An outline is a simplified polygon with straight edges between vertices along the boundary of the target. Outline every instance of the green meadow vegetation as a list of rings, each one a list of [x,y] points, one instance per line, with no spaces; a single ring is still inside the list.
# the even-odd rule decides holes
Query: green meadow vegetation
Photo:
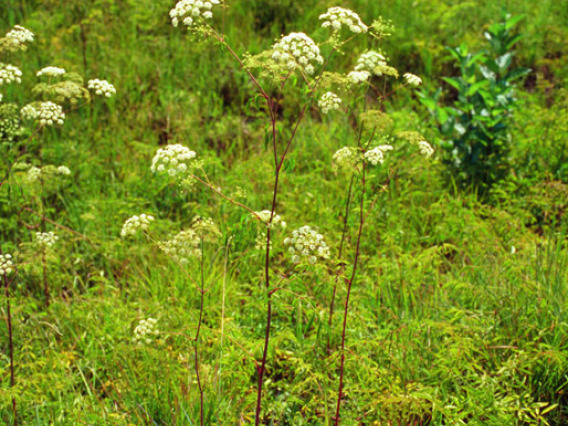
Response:
[[[15,425],[556,425],[568,425],[568,61],[568,1],[348,0],[213,0],[142,0],[1,0],[0,9],[0,59],[0,424]],[[335,5],[353,11],[355,15],[322,15]],[[181,6],[197,7],[193,15]]]

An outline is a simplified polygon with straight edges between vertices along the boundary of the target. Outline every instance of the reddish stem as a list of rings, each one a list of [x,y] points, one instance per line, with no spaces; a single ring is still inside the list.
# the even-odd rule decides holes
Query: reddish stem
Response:
[[[341,352],[341,357],[340,376],[338,396],[335,418],[335,426],[339,426],[340,412],[340,408],[343,391],[344,368],[345,360],[345,340],[348,311],[350,296],[353,282],[356,276],[357,269],[360,252],[360,245],[363,227],[365,220],[364,211],[365,189],[365,180],[366,168],[365,163],[363,163],[362,170],[362,176],[361,180],[362,190],[360,205],[360,217],[359,226],[356,249],[354,263],[351,278],[348,282],[348,289],[345,304],[342,335]]]

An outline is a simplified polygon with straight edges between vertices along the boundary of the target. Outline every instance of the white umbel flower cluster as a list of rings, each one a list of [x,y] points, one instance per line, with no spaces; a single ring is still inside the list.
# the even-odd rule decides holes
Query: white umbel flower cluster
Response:
[[[150,225],[155,219],[152,215],[141,214],[139,215],[135,215],[126,220],[122,228],[121,233],[121,237],[125,238],[129,236],[134,236],[139,230],[146,231]]]
[[[257,219],[259,219],[269,227],[274,227],[279,226],[282,228],[286,228],[286,222],[282,220],[281,216],[275,213],[274,213],[271,224],[269,224],[272,213],[270,210],[257,211],[253,216]]]
[[[28,171],[27,177],[29,182],[35,182],[39,180],[40,180],[42,172],[40,168],[33,166],[32,165]]]
[[[192,221],[191,228],[197,235],[201,240],[209,242],[214,242],[222,235],[214,221],[210,218],[200,217],[202,216],[196,216]]]
[[[313,63],[322,65],[324,62],[323,57],[321,56],[319,48],[312,39],[303,33],[292,33],[284,37],[273,46],[273,52],[272,57],[274,61],[285,64],[287,68],[291,70],[297,68],[303,69],[308,75],[313,75],[315,71]]]
[[[369,51],[362,54],[358,59],[357,64],[355,67],[355,71],[366,71],[373,75],[380,76],[383,74],[383,70],[387,65],[387,61],[385,57],[381,54],[374,51]]]
[[[345,25],[352,33],[366,33],[368,29],[357,14],[351,10],[340,7],[330,7],[326,13],[319,16],[319,19],[325,21],[321,24],[323,28],[331,27],[336,32],[340,30]]]
[[[176,5],[169,13],[173,27],[177,27],[180,22],[187,27],[191,27],[200,19],[211,19],[213,16],[212,12],[213,6],[221,4],[221,0],[181,0]]]
[[[292,256],[292,260],[294,263],[298,263],[304,260],[311,264],[315,264],[318,258],[325,259],[329,258],[329,248],[324,241],[324,237],[309,226],[304,226],[296,230],[294,230],[291,237],[284,240],[285,245],[289,246],[288,251]]]
[[[189,169],[189,161],[196,157],[196,153],[188,148],[180,144],[174,144],[158,150],[152,161],[151,171],[155,173],[166,173],[171,176],[177,176],[185,174]]]
[[[37,114],[36,118],[42,126],[64,125],[65,114],[61,106],[56,104],[49,101],[39,103],[39,107],[37,110]]]
[[[23,27],[16,24],[13,29],[8,32],[5,37],[11,40],[15,44],[19,46],[23,46],[27,43],[30,43],[34,41],[34,34],[30,31]]]
[[[17,83],[21,83],[22,71],[16,67],[12,65],[6,64],[0,64],[0,86],[6,84]]]
[[[267,236],[266,232],[259,232],[255,240],[255,249],[258,250],[262,251],[266,251],[267,243]],[[272,241],[270,241],[270,248],[272,251]]]
[[[403,77],[407,83],[407,84],[411,86],[416,87],[420,86],[422,83],[422,79],[419,77],[413,74],[409,73],[405,73]]]
[[[349,147],[343,147],[337,151],[333,156],[332,163],[333,170],[336,172],[341,171],[350,172],[354,172],[360,159],[360,155],[359,151],[355,148]]]
[[[339,96],[332,92],[327,92],[319,99],[318,104],[324,114],[328,114],[332,110],[340,110],[342,101]]]
[[[62,166],[64,165],[57,167],[57,172],[62,175],[67,175],[67,176],[71,174],[71,173],[70,169],[66,166]]]
[[[348,81],[353,84],[357,84],[364,83],[368,81],[371,75],[368,71],[352,71],[347,74]]]
[[[0,255],[0,276],[6,276],[11,274],[14,270],[12,259],[12,256],[9,254],[3,254],[5,255]]]
[[[21,118],[24,120],[28,120],[31,121],[37,119],[39,113],[35,108],[33,105],[29,104],[23,107],[20,111]]]
[[[94,91],[96,95],[100,96],[104,96],[109,98],[116,94],[116,90],[114,86],[105,80],[93,79],[88,81],[88,88]]]
[[[56,242],[59,239],[57,235],[54,234],[54,232],[37,232],[36,235],[36,244],[41,248],[51,248]]]
[[[134,335],[133,342],[139,345],[152,343],[152,339],[158,335],[159,331],[156,326],[157,324],[157,320],[153,318],[148,318],[148,319],[140,321],[138,325],[134,330]]]
[[[177,262],[182,265],[188,264],[191,258],[201,256],[200,241],[200,237],[192,228],[185,231],[182,231],[176,235],[170,240],[160,243],[159,246],[165,254],[172,257]]]
[[[427,157],[431,157],[434,153],[435,152],[431,145],[426,141],[419,141],[418,143],[419,149],[421,154]]]
[[[51,66],[42,69],[36,73],[37,78],[38,77],[42,76],[55,77],[59,77],[65,74],[66,73],[65,69],[57,67]]]
[[[46,178],[50,178],[55,175],[68,176],[72,173],[69,168],[65,166],[59,166],[57,167],[49,165],[43,169],[33,166],[28,169],[27,178],[29,182],[34,182],[38,181],[46,175]]]
[[[394,148],[390,145],[381,145],[365,152],[364,156],[366,160],[374,166],[384,163],[386,153]]]
[[[0,103],[2,101],[3,97],[3,96],[0,92]]]

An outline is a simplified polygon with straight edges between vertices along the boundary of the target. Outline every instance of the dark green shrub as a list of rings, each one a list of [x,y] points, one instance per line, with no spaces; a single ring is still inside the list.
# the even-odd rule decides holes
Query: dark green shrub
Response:
[[[515,34],[514,27],[523,17],[512,17],[507,15],[503,22],[492,24],[484,34],[489,44],[488,48],[476,53],[469,52],[465,44],[455,48],[447,48],[459,66],[461,76],[443,78],[454,90],[444,97],[441,87],[432,95],[420,93],[421,102],[429,109],[436,121],[443,139],[440,143],[445,152],[444,160],[459,185],[467,187],[472,186],[483,193],[494,183],[504,178],[509,170],[508,158],[511,145],[511,138],[509,129],[513,113],[518,104],[515,94],[515,81],[529,73],[530,69],[513,67],[514,52],[513,47],[522,37]]]

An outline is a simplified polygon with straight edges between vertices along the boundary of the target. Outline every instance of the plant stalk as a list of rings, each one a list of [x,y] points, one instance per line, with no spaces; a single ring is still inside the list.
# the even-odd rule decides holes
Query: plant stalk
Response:
[[[359,226],[356,249],[352,274],[348,284],[347,294],[345,304],[342,333],[341,354],[340,379],[339,384],[338,397],[335,418],[335,426],[339,426],[340,414],[340,407],[343,394],[344,367],[345,363],[345,346],[346,328],[348,313],[349,302],[351,293],[352,285],[356,276],[357,269],[360,252],[360,245],[363,227],[365,220],[364,211],[366,167],[365,163],[363,162],[361,179],[362,191],[360,203],[360,215]]]

